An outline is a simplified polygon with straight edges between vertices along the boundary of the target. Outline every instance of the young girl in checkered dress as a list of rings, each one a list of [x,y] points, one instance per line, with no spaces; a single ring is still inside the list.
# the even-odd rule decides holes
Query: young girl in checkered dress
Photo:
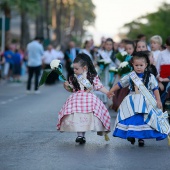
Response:
[[[107,109],[100,99],[93,94],[93,90],[98,90],[106,94],[108,93],[108,90],[102,85],[92,62],[90,58],[85,54],[79,54],[75,59],[73,63],[74,75],[70,76],[69,81],[64,82],[64,86],[67,91],[70,91],[70,86],[73,90],[73,93],[69,97],[63,106],[59,113],[57,128],[62,132],[64,131],[71,132],[77,132],[76,142],[82,144],[86,142],[85,135],[85,131],[97,131],[97,135],[102,135],[107,134],[110,130],[110,117],[109,113]]]

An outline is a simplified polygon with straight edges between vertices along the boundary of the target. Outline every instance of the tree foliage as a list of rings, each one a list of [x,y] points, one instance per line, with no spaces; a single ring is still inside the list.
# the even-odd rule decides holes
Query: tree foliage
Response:
[[[58,0],[57,3],[57,17],[60,22],[57,22],[57,37],[63,41],[68,41],[71,39],[78,41],[82,38],[86,30],[86,26],[91,25],[93,25],[95,20],[95,16],[94,11],[95,7],[91,0]]]
[[[91,0],[25,0],[1,0],[0,4],[0,8],[10,17],[14,17],[10,15],[12,10],[16,11],[20,14],[21,18],[21,24],[20,28],[21,32],[20,42],[24,47],[29,40],[29,34],[30,30],[28,21],[32,18],[36,20],[35,25],[36,23],[36,34],[40,36],[44,36],[44,32],[46,32],[45,37],[46,35],[49,39],[49,25],[52,24],[51,22],[53,15],[50,9],[56,8],[55,9],[55,14],[56,24],[55,28],[53,28],[56,33],[56,40],[57,44],[61,44],[64,43],[75,37],[79,37],[81,40],[86,30],[86,26],[94,24],[95,16],[94,11],[95,7]]]
[[[170,34],[169,24],[170,22],[170,4],[166,3],[163,3],[159,8],[157,12],[151,13],[144,16],[142,16],[131,22],[124,25],[123,28],[127,28],[129,30],[127,34],[126,33],[126,37],[132,39],[136,39],[136,38],[139,33],[143,33],[144,34],[149,38],[154,35],[160,35],[163,39],[164,41]]]

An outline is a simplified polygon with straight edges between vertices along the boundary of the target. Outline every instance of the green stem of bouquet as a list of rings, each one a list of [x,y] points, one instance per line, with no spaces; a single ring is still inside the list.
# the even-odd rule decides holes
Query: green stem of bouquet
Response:
[[[62,73],[57,67],[56,70],[56,71],[59,76],[65,81],[67,81],[67,80]],[[72,87],[68,86],[69,90],[72,92],[73,91]]]

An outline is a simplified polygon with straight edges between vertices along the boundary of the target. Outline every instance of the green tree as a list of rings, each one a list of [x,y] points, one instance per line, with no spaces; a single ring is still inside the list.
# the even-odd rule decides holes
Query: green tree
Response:
[[[55,28],[57,44],[64,44],[70,40],[73,39],[78,40],[79,38],[79,42],[81,40],[86,30],[85,29],[86,26],[91,25],[93,24],[95,20],[95,16],[94,11],[95,7],[91,0],[54,0],[56,3],[55,8],[56,6],[56,30]]]
[[[29,42],[30,38],[29,29],[29,25],[28,20],[29,22],[29,17],[32,16],[32,17],[37,15],[39,11],[39,7],[37,1],[38,0],[29,0],[25,1],[21,0],[2,0],[1,5],[1,9],[5,11],[7,8],[8,10],[8,14],[7,13],[6,17],[11,17],[11,15],[9,15],[11,13],[11,9],[14,10],[18,11],[21,17],[21,21],[20,30],[21,28],[20,43],[21,47],[25,47],[28,42]]]
[[[5,18],[9,20],[9,29],[10,29],[10,23],[11,15],[11,11],[8,1],[2,0],[0,3],[0,10],[2,10],[4,12]],[[8,45],[9,44],[11,40],[10,39],[10,30],[7,31],[5,33],[5,44]]]
[[[170,22],[170,4],[166,3],[163,3],[159,8],[157,12],[151,13],[144,16],[142,16],[131,22],[124,25],[123,28],[127,28],[129,30],[127,34],[126,33],[126,37],[132,39],[136,39],[136,38],[139,33],[143,33],[144,34],[149,38],[154,35],[160,35],[163,39],[164,41],[170,34],[169,24]]]

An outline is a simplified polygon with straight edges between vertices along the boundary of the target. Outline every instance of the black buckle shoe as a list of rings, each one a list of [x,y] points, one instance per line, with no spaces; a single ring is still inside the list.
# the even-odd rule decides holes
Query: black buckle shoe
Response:
[[[138,141],[138,145],[139,147],[143,147],[144,145],[144,140],[143,139],[139,139]]]
[[[131,137],[129,137],[126,139],[130,142],[131,142],[132,145],[136,144],[135,143],[135,138]]]
[[[75,141],[77,143],[82,144],[86,143],[86,141],[85,137],[79,136],[78,136]]]

